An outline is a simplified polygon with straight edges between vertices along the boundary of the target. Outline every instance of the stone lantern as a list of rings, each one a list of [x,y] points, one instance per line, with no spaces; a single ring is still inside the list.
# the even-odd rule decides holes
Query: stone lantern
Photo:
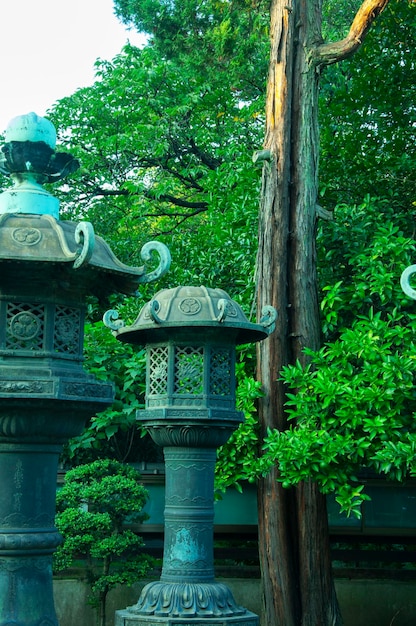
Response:
[[[161,579],[145,586],[136,605],[116,613],[116,626],[184,625],[192,626],[258,626],[258,617],[236,603],[228,587],[215,581],[213,560],[214,472],[216,449],[227,441],[231,433],[243,421],[243,414],[235,409],[235,345],[263,340],[274,329],[275,310],[268,306],[260,324],[250,323],[237,303],[221,290],[202,287],[180,287],[159,292],[143,309],[132,326],[124,326],[114,311],[108,311],[104,320],[120,341],[147,346],[147,388],[145,410],[138,412],[138,419],[164,451],[166,469],[164,554]]]
[[[52,587],[52,553],[62,540],[54,525],[56,483],[58,459],[63,445],[68,439],[80,433],[87,419],[110,404],[113,399],[113,387],[86,373],[82,366],[83,334],[86,299],[89,294],[102,298],[113,292],[134,293],[139,283],[151,280],[168,269],[170,255],[161,244],[149,243],[142,251],[146,261],[154,249],[162,255],[158,270],[146,274],[145,267],[128,267],[119,261],[105,242],[94,234],[93,226],[86,222],[79,224],[59,220],[59,201],[41,187],[43,183],[56,181],[77,169],[78,163],[72,156],[55,151],[56,134],[53,124],[31,113],[12,120],[6,131],[5,143],[0,152],[0,171],[12,178],[14,186],[0,195],[0,478],[0,626],[57,626]]]

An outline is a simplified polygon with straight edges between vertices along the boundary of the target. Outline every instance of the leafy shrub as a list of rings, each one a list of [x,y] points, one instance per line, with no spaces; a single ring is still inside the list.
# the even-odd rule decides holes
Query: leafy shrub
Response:
[[[240,352],[240,356],[244,359],[236,365],[237,390],[236,395],[236,408],[244,414],[244,420],[227,441],[218,451],[215,478],[215,486],[218,491],[223,491],[231,485],[241,492],[242,490],[241,482],[247,480],[252,483],[255,479],[255,470],[257,462],[259,446],[259,427],[255,405],[256,401],[262,394],[261,383],[246,373],[247,364],[250,363],[249,354]]]
[[[360,503],[366,498],[363,484],[359,479],[360,468],[365,467],[394,479],[401,480],[415,473],[416,430],[415,425],[416,401],[414,386],[416,366],[416,317],[413,304],[400,289],[400,274],[411,262],[415,248],[413,240],[405,237],[385,203],[368,199],[359,207],[339,207],[338,221],[327,227],[327,236],[320,276],[329,280],[323,287],[322,311],[324,331],[328,340],[320,351],[306,350],[310,363],[304,367],[300,363],[284,368],[282,377],[288,388],[286,408],[293,425],[285,432],[269,431],[265,444],[265,455],[260,464],[262,471],[277,463],[283,485],[288,487],[309,478],[317,482],[324,493],[334,492],[342,511],[360,516]]]
[[[66,473],[64,487],[57,493],[57,505],[56,526],[63,536],[64,542],[57,550],[54,557],[54,565],[56,572],[72,566],[77,559],[85,559],[87,579],[91,587],[89,601],[97,610],[98,625],[105,626],[105,606],[108,592],[117,585],[124,584],[131,585],[147,573],[152,563],[151,558],[143,552],[143,542],[142,538],[123,526],[127,523],[141,522],[148,517],[142,510],[148,496],[147,490],[140,484],[140,474],[132,467],[113,460],[105,459],[76,467]]]

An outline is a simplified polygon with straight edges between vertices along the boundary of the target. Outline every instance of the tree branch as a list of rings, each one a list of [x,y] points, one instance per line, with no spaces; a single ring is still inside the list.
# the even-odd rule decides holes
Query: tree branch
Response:
[[[354,54],[360,47],[369,29],[374,21],[387,5],[390,0],[364,0],[364,1],[356,14],[349,31],[348,35],[343,39],[339,41],[317,46],[313,51],[313,59],[319,65],[330,65],[342,60]]]
[[[179,198],[169,194],[162,194],[156,198],[152,197],[152,195],[141,190],[139,192],[135,193],[125,189],[106,189],[95,187],[91,195],[104,197],[119,196],[129,196],[142,195],[151,200],[156,200],[163,202],[167,202],[180,207],[192,209],[198,212],[204,211],[208,209],[208,203],[205,201],[190,201],[183,198]]]
[[[210,155],[198,147],[195,142],[191,136],[190,140],[191,152],[200,160],[202,164],[206,165],[210,170],[216,170],[221,164],[220,160]]]
[[[182,216],[178,213],[169,215],[169,217],[174,217],[179,218],[171,228],[167,230],[157,231],[154,236],[164,236],[172,234],[176,229],[190,218],[195,216],[204,211],[201,209],[188,214],[182,214]]]
[[[138,217],[150,218],[159,217],[180,218],[180,223],[203,212],[207,211],[207,208],[197,208],[190,212],[180,212],[170,211],[172,212],[158,210],[153,213],[146,213]],[[167,234],[165,233],[159,233],[162,234]]]

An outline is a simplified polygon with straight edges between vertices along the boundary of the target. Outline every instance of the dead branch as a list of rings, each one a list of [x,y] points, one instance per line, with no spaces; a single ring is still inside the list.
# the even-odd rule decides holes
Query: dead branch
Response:
[[[342,40],[317,46],[312,53],[314,61],[319,65],[330,65],[342,60],[352,55],[358,50],[373,22],[388,4],[389,0],[364,0],[355,16],[347,36]]]

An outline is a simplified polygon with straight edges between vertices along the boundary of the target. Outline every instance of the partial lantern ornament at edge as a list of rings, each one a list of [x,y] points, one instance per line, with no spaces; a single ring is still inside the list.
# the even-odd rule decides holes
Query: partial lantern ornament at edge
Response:
[[[401,287],[405,294],[411,298],[411,299],[416,300],[416,289],[413,288],[410,281],[412,276],[416,273],[416,266],[415,264],[406,268],[403,272],[400,279],[400,283]]]

